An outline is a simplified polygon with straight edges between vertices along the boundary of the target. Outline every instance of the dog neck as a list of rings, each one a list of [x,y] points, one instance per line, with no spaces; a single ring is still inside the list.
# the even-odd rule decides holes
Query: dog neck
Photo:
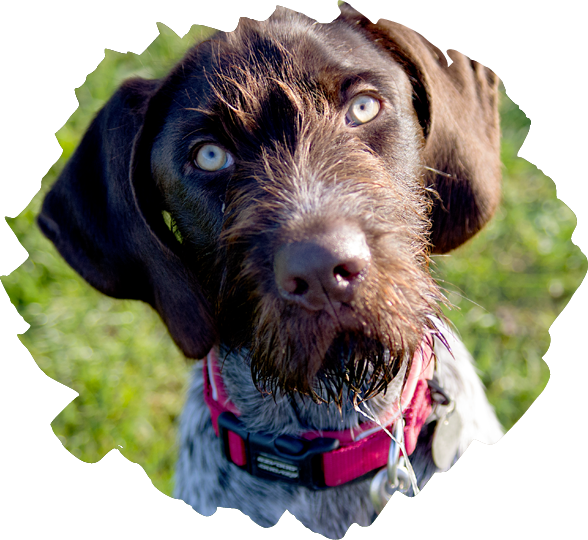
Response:
[[[216,434],[222,438],[225,455],[229,460],[257,475],[260,456],[265,466],[280,473],[292,471],[299,482],[306,474],[308,485],[316,487],[314,474],[307,475],[297,459],[283,461],[284,454],[278,451],[277,457],[271,457],[276,447],[285,445],[296,454],[314,452],[322,455],[322,471],[318,485],[335,486],[354,480],[385,464],[390,441],[383,427],[389,430],[403,417],[406,454],[411,455],[421,429],[432,411],[432,401],[427,383],[433,376],[435,362],[430,342],[426,340],[413,359],[409,374],[405,377],[408,362],[404,362],[399,373],[377,405],[383,411],[377,416],[372,413],[374,406],[371,402],[363,413],[359,406],[334,411],[324,404],[298,403],[293,398],[281,399],[262,395],[259,391],[243,396],[243,387],[233,387],[231,355],[227,356],[221,370],[216,351],[211,351],[204,362],[204,380],[205,398]],[[262,470],[261,475],[267,478],[268,470]],[[251,465],[256,459],[258,463],[252,469]],[[384,402],[388,402],[388,408],[383,408]],[[301,411],[301,405],[308,409]]]
[[[226,409],[235,412],[251,431],[262,431],[279,435],[286,434],[299,436],[310,431],[338,431],[358,429],[371,419],[387,427],[409,406],[419,379],[432,380],[435,364],[430,338],[425,338],[422,345],[413,357],[409,374],[405,376],[409,361],[405,359],[397,375],[387,388],[385,393],[381,393],[355,407],[351,400],[344,401],[340,409],[333,404],[316,403],[306,396],[291,397],[278,393],[274,395],[263,394],[255,387],[243,354],[212,349],[207,357],[206,377],[210,382],[213,393],[220,396],[222,406]]]

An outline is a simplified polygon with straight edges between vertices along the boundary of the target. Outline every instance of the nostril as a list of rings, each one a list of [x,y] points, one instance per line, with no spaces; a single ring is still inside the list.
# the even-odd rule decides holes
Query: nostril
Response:
[[[337,283],[346,282],[351,283],[359,278],[365,271],[369,263],[368,259],[362,258],[357,258],[338,265],[333,270],[333,274]]]
[[[281,279],[278,279],[278,283],[283,290],[287,293],[293,295],[303,295],[308,291],[309,287],[308,283],[303,279],[299,277],[291,276],[283,276],[282,274]]]
[[[344,265],[339,265],[335,267],[333,272],[336,279],[339,281],[342,279],[347,279],[353,275]]]
[[[304,280],[300,278],[294,278],[294,280],[295,286],[293,291],[291,291],[293,295],[301,296],[303,295],[308,291],[309,287],[308,283]]]

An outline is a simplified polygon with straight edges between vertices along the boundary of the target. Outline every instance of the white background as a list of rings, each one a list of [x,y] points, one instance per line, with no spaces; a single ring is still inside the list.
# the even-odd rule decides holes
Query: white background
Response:
[[[287,514],[275,528],[263,531],[235,510],[222,510],[210,518],[202,518],[183,503],[157,492],[142,469],[113,450],[98,464],[84,464],[65,451],[49,424],[76,394],[43,374],[16,336],[28,328],[0,289],[0,467],[0,535],[4,538],[130,538],[215,537],[307,538],[313,535]],[[519,422],[498,444],[488,447],[475,443],[449,473],[436,476],[415,500],[397,495],[370,530],[353,526],[346,538],[391,537],[463,538],[580,537],[585,514],[586,457],[585,398],[587,383],[585,309],[588,299],[588,286],[584,283],[549,332],[553,341],[545,359],[552,371],[548,387]],[[62,152],[53,136],[77,107],[74,91],[103,58],[104,48],[141,53],[157,36],[156,22],[162,22],[183,36],[194,22],[229,31],[234,29],[240,16],[265,20],[276,6],[270,1],[217,0],[213,2],[167,0],[35,1],[4,3],[0,11],[2,51],[0,97],[1,119],[0,216],[18,216],[39,188],[40,181]],[[457,0],[381,1],[357,0],[353,5],[373,21],[383,17],[413,28],[442,50],[456,49],[492,68],[502,78],[508,94],[532,120],[531,132],[519,155],[535,164],[556,182],[558,195],[579,218],[573,241],[588,254],[588,226],[584,188],[587,178],[585,19],[580,2],[561,0],[555,3]],[[16,269],[28,256],[4,221],[0,220],[0,275]],[[338,16],[334,0],[284,0],[280,3],[326,23]]]

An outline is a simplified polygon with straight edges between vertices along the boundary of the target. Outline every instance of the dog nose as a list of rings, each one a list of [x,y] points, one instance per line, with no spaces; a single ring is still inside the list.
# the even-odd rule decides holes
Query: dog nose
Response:
[[[357,225],[344,223],[333,226],[323,233],[304,241],[290,243],[279,248],[274,259],[274,272],[276,283],[282,297],[313,311],[322,310],[330,304],[349,303],[353,298],[358,284],[365,278],[371,258],[365,235]]]

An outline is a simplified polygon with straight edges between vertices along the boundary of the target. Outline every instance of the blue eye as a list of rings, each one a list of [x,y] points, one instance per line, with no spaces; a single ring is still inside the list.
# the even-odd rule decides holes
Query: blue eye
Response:
[[[233,163],[233,159],[231,155],[219,146],[212,144],[204,144],[198,151],[194,162],[197,167],[203,170],[212,172],[224,169]]]
[[[378,114],[381,108],[380,101],[373,97],[368,95],[359,95],[352,100],[347,113],[346,119],[349,124],[355,126],[365,124],[374,119]]]

